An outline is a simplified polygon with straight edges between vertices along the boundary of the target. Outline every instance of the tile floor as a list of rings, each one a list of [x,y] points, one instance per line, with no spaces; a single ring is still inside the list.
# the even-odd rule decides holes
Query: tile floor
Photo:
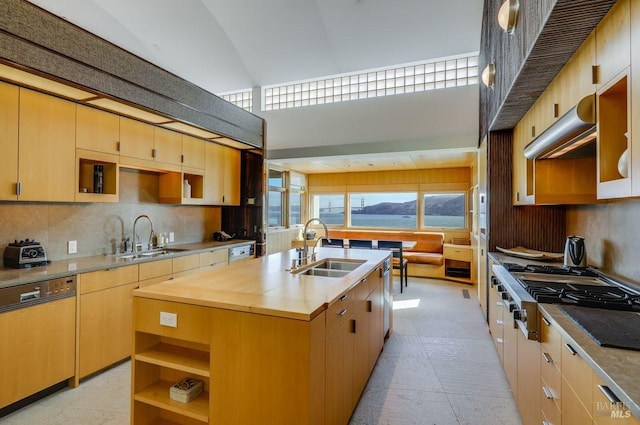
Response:
[[[395,293],[394,333],[387,343],[349,424],[436,425],[462,424],[475,425],[517,425],[521,423],[516,406],[475,296],[475,287],[443,281],[416,278],[409,280],[409,287],[403,294]],[[125,362],[95,377],[85,380],[77,389],[65,389],[0,419],[1,425],[85,425],[129,425],[130,363]],[[469,290],[471,298],[463,298],[463,289]]]

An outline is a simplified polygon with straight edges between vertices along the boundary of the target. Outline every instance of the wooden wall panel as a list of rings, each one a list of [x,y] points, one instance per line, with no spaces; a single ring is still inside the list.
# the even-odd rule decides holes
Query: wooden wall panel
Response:
[[[508,248],[519,246],[545,251],[556,252],[563,252],[566,235],[565,206],[523,206],[513,207],[512,202],[512,152],[513,136],[511,130],[490,132],[488,147],[488,251],[495,251],[497,246]]]

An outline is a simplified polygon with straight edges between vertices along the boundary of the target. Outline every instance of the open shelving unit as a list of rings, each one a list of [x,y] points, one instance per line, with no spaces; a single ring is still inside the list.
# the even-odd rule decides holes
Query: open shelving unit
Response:
[[[90,151],[80,149],[76,149],[76,164],[77,164],[75,201],[80,202],[119,202],[119,163],[118,156],[116,155]],[[96,170],[96,166],[102,166],[102,192],[98,192],[94,184],[94,175]]]

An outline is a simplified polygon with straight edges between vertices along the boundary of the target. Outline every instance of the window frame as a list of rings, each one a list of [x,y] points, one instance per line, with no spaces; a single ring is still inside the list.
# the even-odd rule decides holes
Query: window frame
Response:
[[[469,190],[423,190],[419,192],[420,212],[420,224],[419,228],[422,230],[431,231],[464,231],[469,230]],[[424,222],[425,216],[425,195],[436,195],[438,194],[462,194],[464,198],[463,216],[464,220],[463,227],[451,227],[429,226]]]

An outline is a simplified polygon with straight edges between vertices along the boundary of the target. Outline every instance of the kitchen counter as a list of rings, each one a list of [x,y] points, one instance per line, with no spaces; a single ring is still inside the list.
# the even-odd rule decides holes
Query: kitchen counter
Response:
[[[247,240],[231,240],[226,242],[210,241],[168,246],[167,249],[177,249],[182,250],[150,258],[123,259],[113,255],[102,255],[82,257],[51,261],[49,265],[21,269],[5,268],[0,268],[0,289],[17,285],[70,276],[83,273],[125,266],[194,254],[218,248],[228,248],[255,242]]]
[[[251,312],[280,317],[309,321],[326,309],[328,305],[357,284],[391,254],[387,251],[338,249],[334,248],[318,248],[318,259],[335,258],[366,261],[361,266],[342,277],[325,277],[290,273],[289,269],[296,254],[295,249],[230,265],[223,269],[191,275],[135,290],[134,295],[139,297],[247,312]]]
[[[544,318],[551,322],[578,353],[629,409],[636,418],[640,418],[640,351],[603,347],[598,344],[562,311],[557,304],[538,303],[538,310]],[[499,253],[492,252],[488,254],[496,261],[501,264],[506,262],[524,264],[563,265],[559,263],[534,261],[516,258]],[[598,309],[593,308],[593,314],[598,315]]]

